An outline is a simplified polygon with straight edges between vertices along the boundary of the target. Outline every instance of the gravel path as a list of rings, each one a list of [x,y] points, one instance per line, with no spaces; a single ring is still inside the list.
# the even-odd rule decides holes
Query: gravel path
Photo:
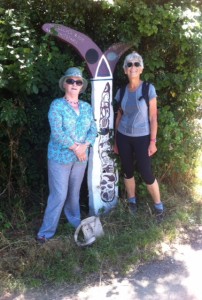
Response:
[[[56,288],[50,287],[42,291],[38,290],[32,290],[20,295],[3,295],[0,300],[88,300],[101,300],[105,299],[110,300],[184,300],[202,300],[202,225],[185,230],[183,228],[178,238],[171,246],[163,242],[161,245],[162,256],[160,260],[153,261],[139,266],[124,277],[115,277],[110,279],[104,278],[100,278],[99,282],[93,282],[87,286],[64,286]]]

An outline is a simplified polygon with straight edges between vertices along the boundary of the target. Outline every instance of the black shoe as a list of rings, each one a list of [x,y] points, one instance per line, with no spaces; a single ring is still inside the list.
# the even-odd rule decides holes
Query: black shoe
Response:
[[[159,209],[155,208],[155,216],[157,223],[161,223],[164,219],[164,217],[165,211],[163,209]]]
[[[37,243],[42,244],[43,244],[47,241],[45,237],[36,237],[36,239],[35,239]]]
[[[135,215],[137,211],[137,204],[135,203],[129,203],[128,206],[129,206],[129,210],[131,214]]]

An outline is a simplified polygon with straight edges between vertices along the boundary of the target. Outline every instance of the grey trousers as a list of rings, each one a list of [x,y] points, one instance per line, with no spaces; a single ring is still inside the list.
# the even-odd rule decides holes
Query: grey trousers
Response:
[[[81,221],[80,212],[80,205],[79,200],[80,190],[86,168],[87,162],[84,163],[78,162],[67,164],[59,164],[49,159],[48,164],[49,193],[47,205],[44,216],[43,222],[41,227],[38,233],[38,237],[44,237],[48,239],[54,236],[57,228],[62,209],[64,209],[64,213],[67,219],[75,228],[79,225]]]

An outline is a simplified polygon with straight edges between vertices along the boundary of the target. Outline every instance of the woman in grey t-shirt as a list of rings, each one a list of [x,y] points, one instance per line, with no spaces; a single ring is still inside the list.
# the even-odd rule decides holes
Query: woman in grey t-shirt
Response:
[[[142,95],[142,89],[143,83],[140,77],[144,67],[142,57],[137,52],[133,52],[126,56],[123,67],[124,71],[128,78],[129,82],[127,85],[122,99],[120,99],[120,90],[117,91],[115,98],[116,102],[121,102],[117,115],[115,126],[116,134],[116,142],[114,148],[115,153],[119,153],[124,174],[124,181],[127,193],[129,208],[132,213],[135,214],[137,210],[135,187],[134,168],[134,157],[137,163],[137,168],[141,175],[154,202],[154,208],[157,219],[159,221],[163,220],[164,210],[163,204],[161,201],[159,187],[158,183],[152,172],[151,163],[151,157],[157,150],[156,144],[157,128],[157,98],[155,87],[150,83],[148,92],[149,104],[147,105],[146,99],[140,99]]]

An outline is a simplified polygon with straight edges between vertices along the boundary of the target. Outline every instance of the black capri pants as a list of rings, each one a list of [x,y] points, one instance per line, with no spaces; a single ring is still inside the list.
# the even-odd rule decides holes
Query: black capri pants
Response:
[[[137,165],[137,169],[145,183],[150,185],[154,183],[155,179],[155,178],[152,172],[151,161],[151,157],[149,157],[148,153],[148,149],[150,141],[150,135],[138,137],[131,137],[124,135],[117,131],[116,139],[122,166],[124,174],[124,178],[129,179],[133,177],[134,175],[134,160],[136,161]]]

